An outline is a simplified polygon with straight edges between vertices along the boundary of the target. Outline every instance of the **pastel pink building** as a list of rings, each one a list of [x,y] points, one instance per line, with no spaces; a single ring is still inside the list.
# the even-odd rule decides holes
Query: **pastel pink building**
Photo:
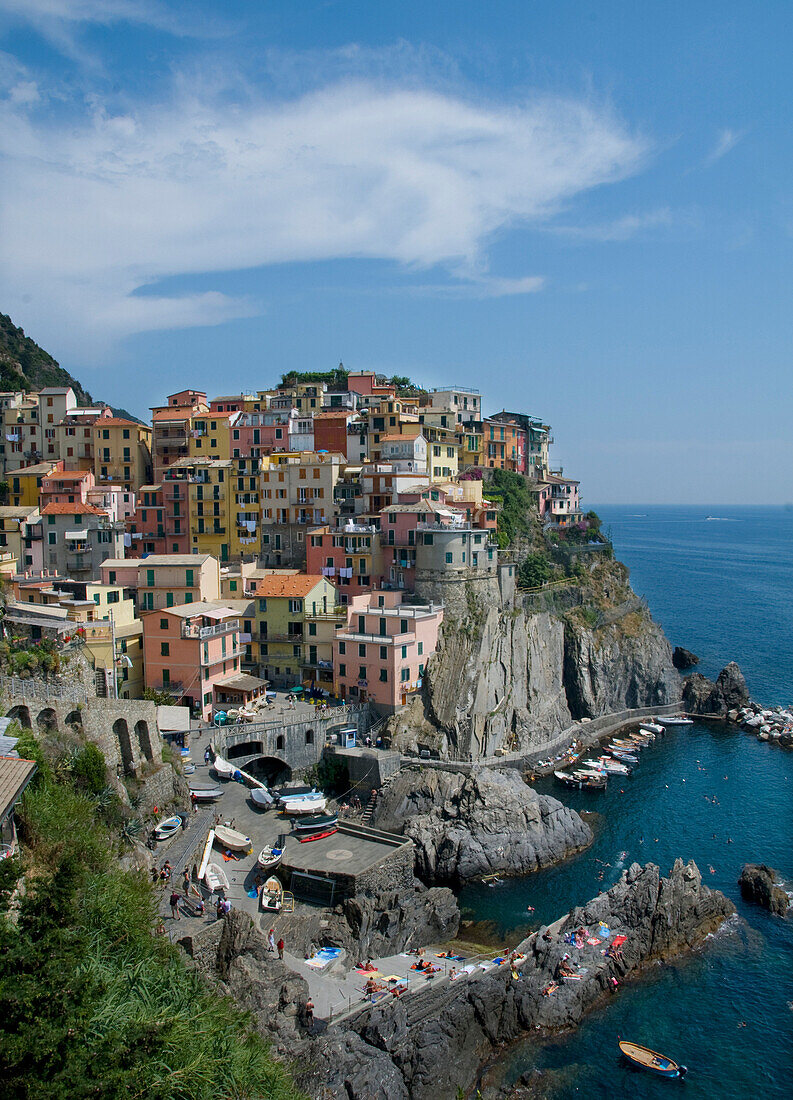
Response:
[[[418,604],[407,602],[403,593],[396,591],[377,591],[353,597],[349,602],[347,628],[337,633],[333,644],[334,692],[349,701],[370,701],[382,714],[391,714],[408,702],[409,697],[420,689],[428,657],[436,650],[439,629],[443,619],[443,606],[439,604]]]
[[[135,493],[119,485],[107,485],[97,486],[92,471],[74,471],[56,470],[42,479],[39,502],[42,509],[50,504],[68,504],[77,503],[93,505],[107,513],[113,522],[125,522],[135,512]]]

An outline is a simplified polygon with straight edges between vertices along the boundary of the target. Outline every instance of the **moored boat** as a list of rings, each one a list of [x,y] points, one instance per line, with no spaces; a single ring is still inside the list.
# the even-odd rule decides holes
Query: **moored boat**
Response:
[[[262,910],[273,912],[280,912],[283,902],[283,887],[279,879],[274,876],[270,876],[265,882],[260,897],[260,905]]]
[[[258,866],[265,870],[270,870],[276,867],[281,861],[283,853],[281,848],[271,846],[267,846],[261,850],[257,858]]]
[[[639,723],[640,730],[647,731],[657,736],[661,736],[665,731],[664,726],[658,723],[655,723],[651,721],[644,721]]]
[[[251,838],[228,826],[222,826],[220,825],[215,827],[215,838],[224,849],[229,849],[233,851],[246,853],[252,851],[252,843]]]
[[[212,801],[222,797],[223,791],[221,787],[216,784],[206,784],[190,783],[190,794],[198,801]]]
[[[614,759],[627,765],[634,766],[639,763],[639,759],[636,755],[624,750],[612,747],[608,747],[607,750]]]
[[[215,892],[222,889],[229,890],[229,880],[222,866],[213,862],[208,862],[204,874],[204,880],[206,885],[210,891]]]
[[[318,813],[310,816],[304,817],[297,819],[293,822],[293,828],[299,833],[317,832],[332,828],[337,825],[338,815],[335,813],[326,814],[322,813]]]
[[[159,841],[164,840],[175,834],[183,825],[184,819],[178,815],[175,815],[162,820],[155,828],[154,831],[155,838]]]
[[[643,1046],[625,1041],[619,1041],[619,1047],[622,1054],[632,1065],[660,1076],[671,1078],[684,1077],[687,1072],[687,1067],[681,1065],[669,1058]]]
[[[663,722],[667,725],[692,725],[694,720],[684,715],[676,715],[671,717],[665,717]]]

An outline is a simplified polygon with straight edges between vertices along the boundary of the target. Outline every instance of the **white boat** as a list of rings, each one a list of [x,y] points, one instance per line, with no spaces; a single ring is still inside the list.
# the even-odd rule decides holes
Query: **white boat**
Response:
[[[250,796],[253,803],[258,807],[267,808],[273,805],[275,800],[265,786],[260,788],[255,788],[250,791]]]
[[[326,807],[326,801],[323,796],[318,799],[306,800],[297,800],[293,802],[286,802],[281,804],[281,808],[285,815],[290,816],[305,814],[320,814],[324,812]]]
[[[183,826],[183,818],[178,815],[175,815],[162,820],[154,829],[155,837],[158,840],[164,840],[175,834]]]
[[[212,768],[219,777],[225,779],[231,778],[236,770],[235,766],[220,756],[216,755],[212,764]]]
[[[223,793],[222,788],[215,784],[196,784],[190,783],[190,793],[195,796],[197,801],[212,801],[221,797]]]
[[[258,866],[265,870],[270,870],[276,867],[281,861],[283,853],[281,848],[269,846],[262,849],[257,859]]]
[[[615,759],[608,757],[602,757],[599,761],[602,768],[609,774],[619,774],[626,775],[630,774],[630,768],[625,764]]]
[[[680,726],[693,724],[693,720],[685,715],[677,715],[670,717],[665,717],[663,722],[667,725],[676,725]]]
[[[291,802],[300,799],[320,799],[324,797],[323,793],[315,788],[301,787],[295,787],[291,788],[282,788],[276,792],[276,796],[280,802]]]
[[[266,881],[262,890],[260,898],[261,909],[270,912],[280,912],[283,902],[283,887],[280,881],[275,876],[271,876]]]
[[[219,864],[212,862],[208,862],[204,875],[204,880],[207,887],[213,893],[221,889],[225,890],[229,890],[229,880],[223,868]]]
[[[224,849],[246,853],[252,851],[252,843],[251,838],[228,826],[219,825],[215,827],[215,838]]]
[[[663,725],[649,721],[639,722],[640,730],[646,731],[658,736],[662,735],[665,731]]]

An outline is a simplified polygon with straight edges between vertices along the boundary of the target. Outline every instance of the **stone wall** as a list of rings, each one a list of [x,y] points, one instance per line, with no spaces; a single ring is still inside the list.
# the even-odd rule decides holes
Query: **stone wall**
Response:
[[[356,893],[375,895],[384,892],[413,887],[414,879],[414,851],[412,843],[404,843],[379,863],[365,871],[356,878]]]
[[[361,793],[368,793],[374,788],[380,788],[386,778],[397,773],[401,767],[401,757],[399,753],[386,750],[359,748],[346,749],[331,745],[325,752],[341,758],[347,764],[350,790],[354,789]]]
[[[444,618],[449,617],[461,619],[468,614],[472,604],[500,607],[501,593],[499,585],[499,575],[495,569],[487,573],[480,573],[472,571],[459,571],[453,574],[442,570],[416,570],[414,590],[418,600],[444,604]]]

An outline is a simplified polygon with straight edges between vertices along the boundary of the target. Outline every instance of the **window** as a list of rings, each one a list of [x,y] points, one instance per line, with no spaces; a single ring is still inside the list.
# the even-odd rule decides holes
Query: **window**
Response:
[[[153,587],[155,583],[154,576],[154,570],[149,569],[147,572],[147,578],[146,583],[148,587]]]
[[[410,672],[409,668],[403,668],[401,671],[400,678],[403,683],[409,681],[410,677]]]
[[[446,552],[445,557],[445,561],[448,565],[449,564],[453,563],[453,556],[452,552]]]
[[[298,614],[302,612],[303,608],[303,601],[300,599],[289,599],[289,610],[290,614]]]
[[[379,646],[379,656],[381,661],[387,660],[388,654],[388,646]]]
[[[346,663],[340,663],[339,668],[339,677],[346,677]]]
[[[418,656],[422,656],[423,654],[423,642],[419,641],[417,644],[417,652]]]
[[[122,434],[124,439],[129,439],[130,437],[130,430],[128,429],[123,429],[123,430]]]
[[[342,642],[339,643],[339,653],[342,655],[346,654],[346,643],[342,641]]]
[[[266,598],[260,598],[258,602],[259,610],[261,612],[267,612],[267,603]]]
[[[169,656],[170,654],[169,646],[169,642],[161,642],[161,656]]]
[[[305,733],[305,741],[306,745],[314,745],[314,732],[312,729],[308,729]]]
[[[184,599],[186,604],[192,603],[193,601],[193,593],[189,592],[186,592],[185,595]]]
[[[379,674],[379,678],[380,682],[387,683],[388,681],[388,670],[385,668],[381,668]]]
[[[174,606],[174,594],[171,592],[166,592],[166,607],[170,607]]]
[[[162,673],[162,682],[164,686],[170,682],[170,673],[169,669],[163,668]]]
[[[358,679],[361,681],[366,681],[367,677],[367,671],[366,666],[359,666]]]
[[[407,649],[408,649],[407,645],[403,645],[401,648],[402,652],[401,653],[402,659],[407,659]]]
[[[160,630],[168,630],[169,624],[169,620],[166,618],[160,618]]]
[[[316,623],[312,622],[308,624],[308,634],[311,636],[316,636],[317,632],[317,628]]]
[[[48,537],[48,545],[57,545],[57,532],[49,532]]]
[[[408,620],[403,618],[400,622],[400,633],[407,633],[409,628]]]
[[[194,569],[186,569],[186,587],[194,587]],[[236,589],[236,584],[233,584],[231,588]]]
[[[360,643],[358,647],[358,657],[366,657],[366,648],[367,648],[365,643]]]

